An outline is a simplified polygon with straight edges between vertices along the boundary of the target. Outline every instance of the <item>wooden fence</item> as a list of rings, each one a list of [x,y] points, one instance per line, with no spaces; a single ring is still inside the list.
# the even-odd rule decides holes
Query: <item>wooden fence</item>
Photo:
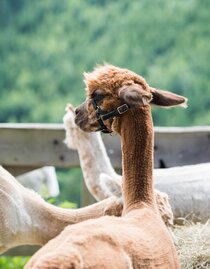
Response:
[[[63,142],[65,135],[65,131],[62,124],[0,124],[0,164],[15,175],[43,166],[50,165],[61,168],[79,167],[79,159],[76,151],[69,150]],[[169,167],[181,165],[192,164],[210,161],[210,127],[206,126],[202,127],[155,127],[155,167]],[[121,168],[121,154],[119,136],[104,135],[103,138],[109,156],[115,168]]]
[[[0,164],[2,165],[14,175],[18,175],[27,171],[47,165],[52,165],[58,168],[70,168],[79,166],[79,159],[76,151],[69,150],[63,142],[65,137],[65,132],[63,124],[0,124]],[[168,167],[206,162],[210,162],[210,126],[202,127],[155,127],[155,143],[154,147],[155,153],[155,167],[163,168]],[[111,161],[115,168],[121,168],[121,154],[119,136],[104,135],[103,137],[106,148]],[[92,198],[83,185],[82,205],[92,202]]]
[[[70,168],[79,166],[79,159],[76,151],[69,150],[63,142],[65,137],[65,131],[62,124],[0,124],[0,163],[14,175],[18,175],[27,171],[47,165],[52,165],[58,168]],[[210,127],[205,126],[203,127],[187,127],[183,128],[173,127],[168,128],[162,127],[155,128],[155,143],[154,147],[155,153],[155,167],[160,168],[199,163],[210,161]],[[121,168],[121,154],[119,136],[104,135],[103,137],[106,148],[111,161],[115,168]],[[34,247],[21,248],[21,247],[8,252],[8,255],[29,254],[34,253]],[[83,188],[83,204],[88,204],[91,200],[90,196],[85,188]]]

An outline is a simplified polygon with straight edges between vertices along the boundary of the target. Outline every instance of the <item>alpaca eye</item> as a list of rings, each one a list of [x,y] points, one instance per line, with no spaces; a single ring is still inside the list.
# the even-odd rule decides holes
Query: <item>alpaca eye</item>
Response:
[[[92,97],[98,102],[102,101],[105,97],[105,95],[101,90],[97,90],[93,93]]]

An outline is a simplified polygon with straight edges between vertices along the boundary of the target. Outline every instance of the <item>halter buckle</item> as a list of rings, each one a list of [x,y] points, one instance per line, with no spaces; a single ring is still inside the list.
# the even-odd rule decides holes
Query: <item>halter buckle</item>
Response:
[[[121,114],[122,114],[128,111],[129,109],[128,105],[126,104],[124,104],[118,107],[117,108],[118,113]]]

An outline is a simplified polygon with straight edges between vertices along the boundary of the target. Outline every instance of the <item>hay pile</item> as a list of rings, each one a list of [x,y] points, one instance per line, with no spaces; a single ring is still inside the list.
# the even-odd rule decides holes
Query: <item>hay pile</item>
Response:
[[[176,237],[176,247],[180,258],[181,264],[181,269],[210,269],[210,220],[204,224],[197,224],[187,223],[183,226],[174,226],[174,233]]]

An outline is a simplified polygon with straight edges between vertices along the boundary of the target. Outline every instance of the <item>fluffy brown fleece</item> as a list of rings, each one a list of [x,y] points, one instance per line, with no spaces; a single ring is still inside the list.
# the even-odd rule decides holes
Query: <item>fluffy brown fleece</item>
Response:
[[[94,90],[98,89],[99,85],[101,90],[106,90],[106,93],[109,94],[118,93],[118,89],[126,85],[126,86],[134,84],[139,84],[146,91],[150,92],[150,88],[145,79],[141,76],[127,69],[124,69],[110,65],[106,65],[102,66],[98,66],[93,72],[89,73],[84,73],[86,87],[88,97],[89,97],[93,94]]]

